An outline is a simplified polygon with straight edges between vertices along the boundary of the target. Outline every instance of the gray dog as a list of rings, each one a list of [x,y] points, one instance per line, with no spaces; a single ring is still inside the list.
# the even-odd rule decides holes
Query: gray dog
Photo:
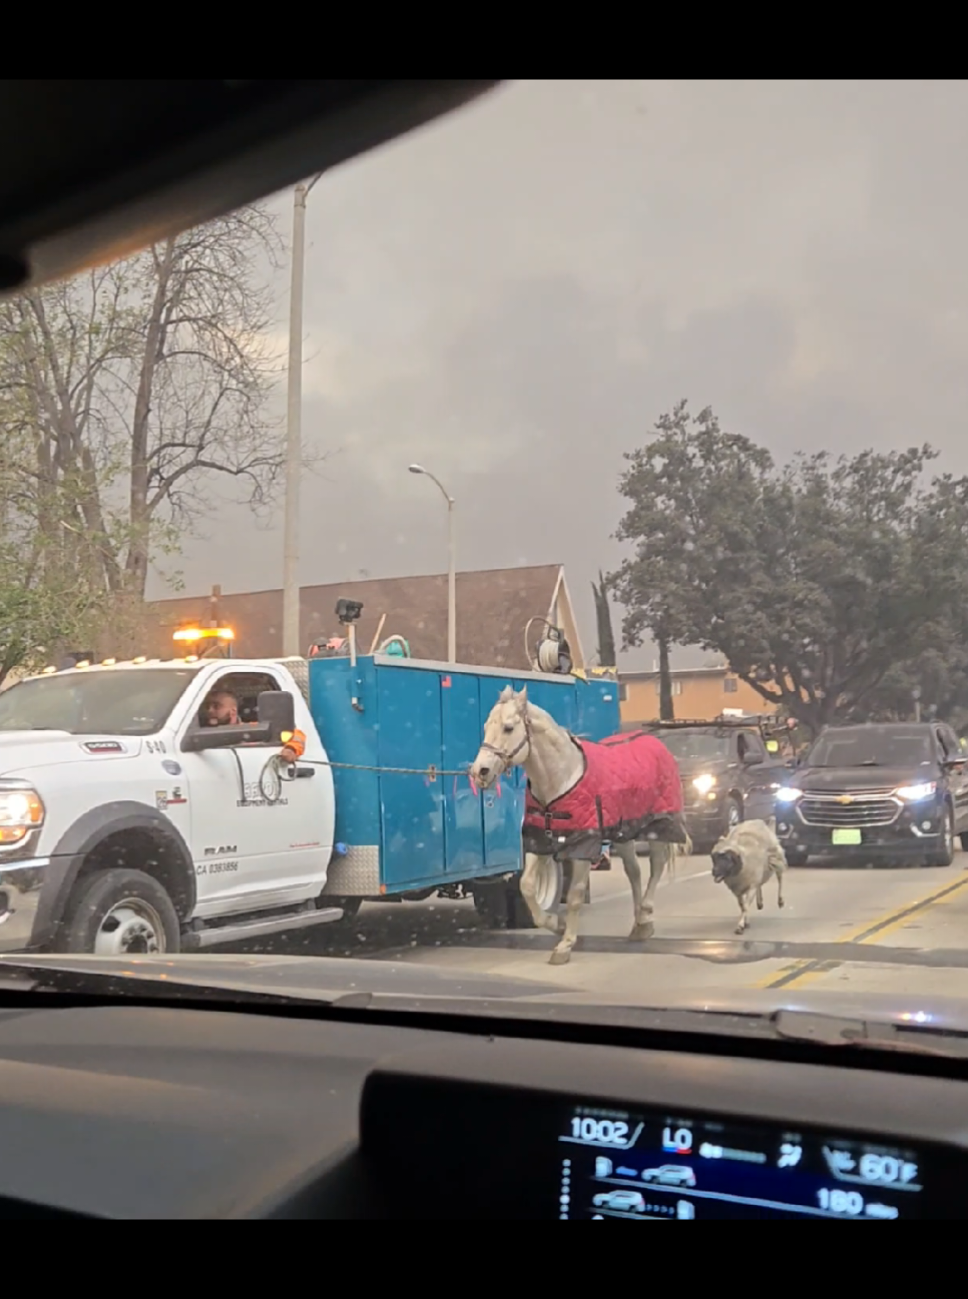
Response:
[[[764,908],[762,889],[772,875],[776,876],[778,887],[778,907],[783,908],[783,873],[786,867],[785,854],[775,834],[775,819],[768,822],[757,820],[740,823],[717,842],[712,851],[712,877],[715,883],[725,883],[738,901],[741,917],[735,932],[742,935],[749,924],[748,911],[752,897],[755,893],[757,909]]]

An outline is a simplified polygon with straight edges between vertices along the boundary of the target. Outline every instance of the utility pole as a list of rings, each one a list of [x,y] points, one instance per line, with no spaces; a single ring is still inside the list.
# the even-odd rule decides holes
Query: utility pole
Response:
[[[287,389],[283,589],[283,656],[294,657],[300,655],[300,610],[299,563],[300,483],[302,464],[301,428],[303,303],[306,201],[309,193],[321,176],[317,175],[309,184],[302,183],[296,186],[294,195]]]
[[[414,474],[426,476],[438,487],[447,505],[448,515],[448,663],[452,665],[456,663],[456,545],[454,508],[456,503],[436,476],[421,465],[411,464],[408,471]]]

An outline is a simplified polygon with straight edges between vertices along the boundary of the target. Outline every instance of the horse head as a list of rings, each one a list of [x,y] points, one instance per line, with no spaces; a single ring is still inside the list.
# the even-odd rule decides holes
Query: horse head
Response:
[[[484,790],[491,787],[500,776],[510,768],[525,763],[530,753],[532,736],[529,717],[526,686],[516,693],[509,684],[502,692],[486,720],[483,741],[469,772],[476,785]]]

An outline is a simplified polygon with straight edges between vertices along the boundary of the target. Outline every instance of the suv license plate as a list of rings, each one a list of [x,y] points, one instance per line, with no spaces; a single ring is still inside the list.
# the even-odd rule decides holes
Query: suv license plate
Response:
[[[858,829],[839,829],[832,832],[832,844],[835,846],[854,846],[862,844],[862,832]]]

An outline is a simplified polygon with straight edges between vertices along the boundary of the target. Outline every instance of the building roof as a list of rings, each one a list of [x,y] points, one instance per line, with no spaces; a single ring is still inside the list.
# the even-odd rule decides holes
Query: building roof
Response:
[[[400,578],[357,580],[301,588],[300,649],[305,654],[311,644],[342,633],[334,612],[338,598],[358,600],[365,606],[357,626],[358,653],[367,654],[383,613],[387,615],[379,640],[395,634],[407,638],[414,658],[447,661],[447,575],[443,574]],[[524,640],[525,626],[533,616],[548,616],[555,601],[568,598],[560,564],[457,573],[456,585],[457,625],[457,661],[465,664],[528,669]],[[282,654],[282,590],[220,594],[216,616],[235,630],[235,652],[242,657],[272,657]],[[149,653],[164,655],[171,653],[171,634],[179,626],[196,620],[207,626],[213,619],[212,596],[204,595],[155,601],[150,608],[159,617]]]
[[[670,676],[674,678],[689,677],[709,677],[735,675],[730,667],[724,664],[716,666],[690,668],[670,669]],[[652,670],[633,670],[620,672],[619,676],[622,681],[628,681],[657,679],[660,674],[658,669]]]

